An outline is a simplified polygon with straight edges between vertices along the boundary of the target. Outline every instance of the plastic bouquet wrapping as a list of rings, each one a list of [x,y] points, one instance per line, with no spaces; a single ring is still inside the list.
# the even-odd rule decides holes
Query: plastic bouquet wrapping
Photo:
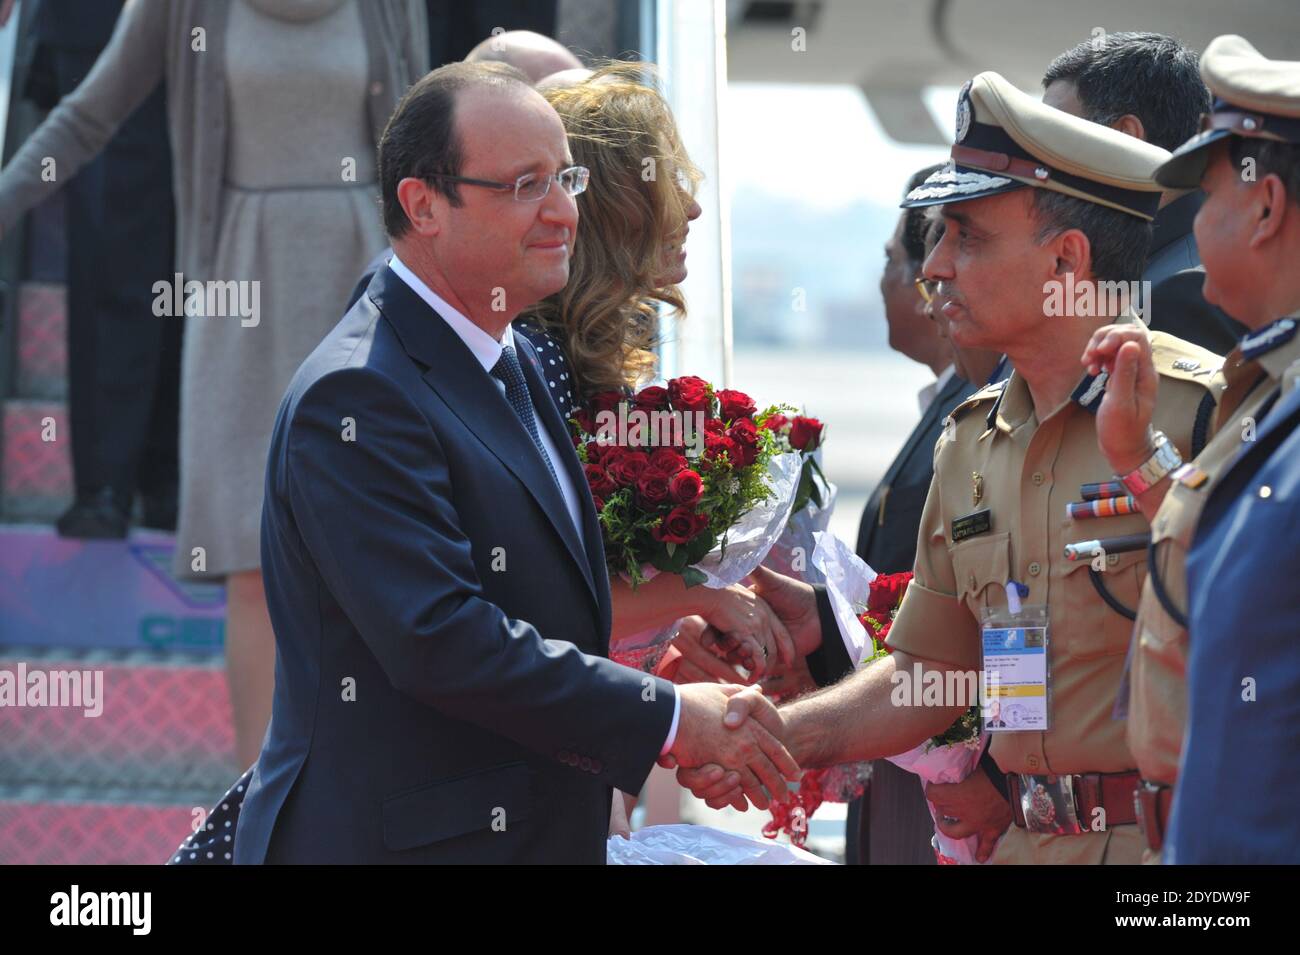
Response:
[[[681,575],[687,586],[727,587],[746,578],[766,555],[787,524],[799,489],[803,460],[767,422],[775,417],[784,420],[782,405],[759,412],[749,395],[730,389],[716,389],[702,378],[686,376],[670,380],[665,387],[650,386],[629,397],[616,392],[601,393],[571,420],[575,444],[590,487],[601,526],[608,570],[636,587],[661,572]],[[611,649],[614,659],[647,671],[655,668],[676,626],[630,636]]]
[[[883,639],[901,601],[909,574],[878,575],[835,535],[822,531],[813,531],[811,567],[827,586],[827,593],[852,663],[856,668],[883,652]],[[771,804],[772,820],[764,827],[763,834],[772,839],[784,831],[795,845],[802,845],[806,837],[808,820],[823,801],[850,802],[861,795],[871,776],[870,761],[860,761],[805,772],[790,800]]]
[[[948,730],[905,753],[888,757],[890,762],[918,776],[924,783],[955,783],[963,780],[976,770],[983,753],[987,734],[982,733],[978,706],[973,706],[956,720]],[[937,829],[938,814],[933,804],[926,802],[937,826],[931,843],[940,862],[948,864],[977,864],[975,857],[979,837],[974,835],[961,839],[950,838]]]
[[[834,508],[838,488],[825,477],[820,465],[820,452],[824,438],[824,426],[818,419],[801,416],[790,418],[782,414],[775,414],[764,423],[778,438],[784,450],[800,455],[802,466],[795,498],[788,524],[763,561],[764,566],[790,577],[816,584],[824,582],[822,573],[809,562],[816,543],[814,534],[826,531]]]
[[[649,826],[633,832],[630,839],[617,836],[609,838],[607,846],[607,860],[608,864],[631,865],[827,865],[834,864],[800,848],[772,843],[763,839],[705,826],[682,824]]]
[[[829,534],[819,534],[812,561],[826,575],[827,592],[840,630],[855,666],[860,668],[892,651],[884,643],[913,574],[877,575],[841,541]],[[973,706],[945,731],[905,753],[888,757],[890,762],[919,776],[923,782],[952,783],[965,779],[978,766],[988,735],[981,732],[978,706]],[[936,829],[932,844],[941,863],[974,864],[978,836],[952,840]],[[933,805],[927,803],[936,824],[938,815]]]

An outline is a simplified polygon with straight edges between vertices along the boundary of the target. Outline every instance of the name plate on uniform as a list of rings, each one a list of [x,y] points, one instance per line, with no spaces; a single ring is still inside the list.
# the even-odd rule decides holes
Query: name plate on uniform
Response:
[[[991,510],[986,509],[953,519],[951,534],[953,543],[955,544],[974,536],[987,532],[991,529]]]

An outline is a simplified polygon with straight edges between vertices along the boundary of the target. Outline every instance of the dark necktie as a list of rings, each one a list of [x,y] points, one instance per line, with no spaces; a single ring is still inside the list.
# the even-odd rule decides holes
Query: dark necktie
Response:
[[[559,482],[550,458],[540,440],[539,432],[526,382],[514,348],[510,346],[504,346],[500,357],[490,373],[505,384],[506,396],[516,415],[522,423],[531,437],[533,443],[556,484],[559,488]]]

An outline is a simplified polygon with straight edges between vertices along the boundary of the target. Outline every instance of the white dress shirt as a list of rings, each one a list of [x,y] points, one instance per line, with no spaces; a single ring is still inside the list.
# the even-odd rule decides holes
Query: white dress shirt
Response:
[[[470,350],[504,397],[507,391],[504,382],[492,375],[491,371],[499,361],[504,345],[512,345],[519,352],[512,327],[508,325],[499,340],[495,339],[436,294],[394,254],[387,266],[442,318]],[[539,437],[557,479],[570,517],[578,533],[578,540],[582,541],[582,518],[580,501],[572,481],[557,450],[534,405],[533,410]],[[667,753],[675,741],[680,714],[680,696],[674,692],[674,715],[661,755]]]
[[[504,346],[509,345],[515,348],[518,356],[520,350],[515,340],[513,328],[508,325],[499,341],[493,338],[435,293],[394,254],[388,266],[430,306],[450,327],[470,350],[503,396],[507,394],[505,384],[490,373],[499,360]],[[557,479],[569,515],[582,542],[582,518],[580,502],[572,481],[535,405],[533,409],[539,437]],[[525,358],[519,355],[521,365]]]

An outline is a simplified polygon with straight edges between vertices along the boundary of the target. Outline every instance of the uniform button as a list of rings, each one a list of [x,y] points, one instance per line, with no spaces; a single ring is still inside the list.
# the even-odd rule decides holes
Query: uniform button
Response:
[[[591,772],[594,774],[600,774],[603,770],[603,764],[597,759],[593,759],[591,762]]]
[[[1264,485],[1259,488],[1259,497],[1262,499],[1266,499],[1271,497],[1271,487],[1267,485]]]
[[[569,754],[569,765],[573,767],[578,767],[580,762],[580,758],[578,754]]]
[[[1044,481],[1044,475],[1040,472],[1034,472],[1031,477],[1032,483],[1037,486],[1041,486]]]
[[[584,771],[590,771],[592,763],[590,757],[583,756],[580,761],[580,768]]]
[[[1035,561],[1030,563],[1028,566],[1028,573],[1032,576],[1036,576],[1040,573],[1041,569],[1040,563]]]
[[[1031,755],[1028,756],[1026,761],[1028,766],[1032,769],[1037,769],[1039,764],[1038,757]]]
[[[569,759],[570,754],[566,751],[561,750],[557,752],[556,756],[559,761],[567,764]]]

